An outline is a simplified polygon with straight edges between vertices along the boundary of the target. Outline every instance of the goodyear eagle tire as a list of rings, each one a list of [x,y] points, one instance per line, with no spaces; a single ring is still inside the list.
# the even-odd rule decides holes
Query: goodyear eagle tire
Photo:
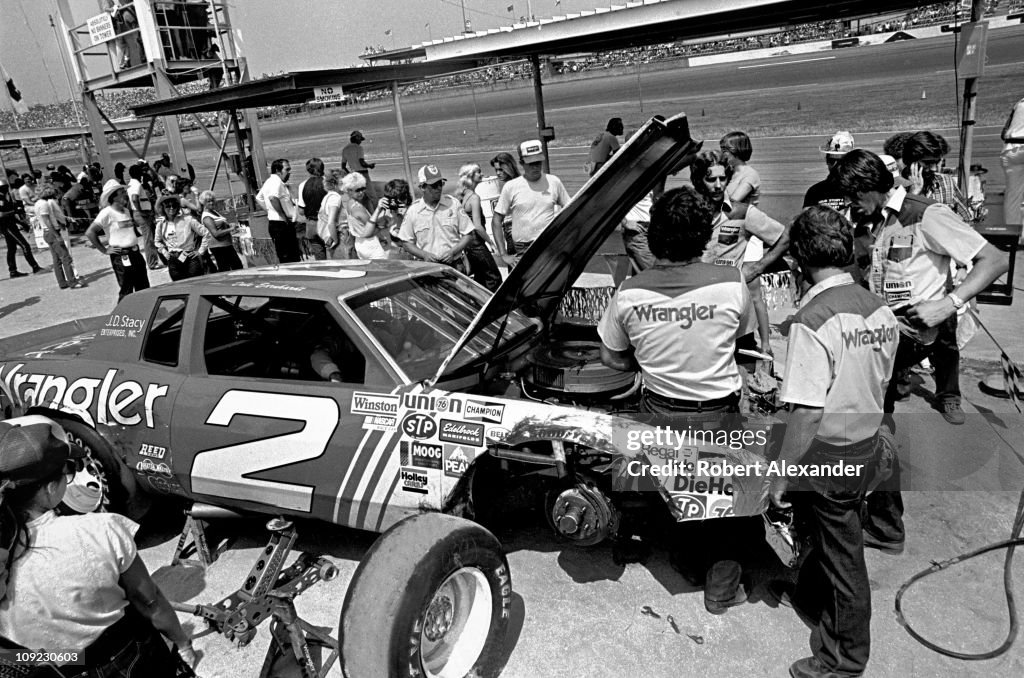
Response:
[[[341,660],[345,678],[462,678],[467,675],[482,677],[496,676],[503,668],[511,604],[511,581],[508,564],[498,541],[487,529],[467,520],[442,514],[427,514],[410,517],[391,528],[375,542],[357,568],[347,591],[340,618]]]
[[[79,472],[69,486],[63,505],[73,513],[116,512],[138,521],[143,517],[150,507],[151,501],[138,488],[134,475],[116,456],[107,441],[88,425],[73,418],[53,417],[64,429],[68,436],[84,448],[88,455],[84,471]]]

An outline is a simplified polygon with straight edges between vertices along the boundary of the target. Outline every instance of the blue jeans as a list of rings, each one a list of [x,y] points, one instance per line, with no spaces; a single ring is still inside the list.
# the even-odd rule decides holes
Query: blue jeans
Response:
[[[49,247],[53,264],[53,270],[59,287],[64,290],[77,279],[73,266],[73,260],[60,234],[55,233],[48,229],[44,234],[44,240]]]

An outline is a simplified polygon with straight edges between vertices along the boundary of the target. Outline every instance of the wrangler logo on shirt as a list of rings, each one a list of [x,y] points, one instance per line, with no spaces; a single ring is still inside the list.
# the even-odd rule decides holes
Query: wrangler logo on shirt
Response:
[[[638,318],[643,321],[676,322],[684,329],[689,329],[695,321],[712,319],[717,304],[704,305],[692,304],[678,308],[670,307],[658,307],[647,304],[635,306],[634,310]]]
[[[883,344],[897,341],[897,328],[894,326],[886,326],[874,329],[843,331],[842,336],[844,343],[847,348],[855,348],[869,346],[875,351],[880,351]]]

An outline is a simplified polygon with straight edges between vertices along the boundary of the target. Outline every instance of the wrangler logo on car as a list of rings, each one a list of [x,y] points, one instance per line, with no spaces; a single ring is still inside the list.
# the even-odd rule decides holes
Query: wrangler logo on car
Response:
[[[144,414],[146,427],[154,428],[154,407],[157,400],[167,396],[169,385],[151,384],[144,385],[131,379],[115,380],[118,370],[112,368],[107,371],[103,378],[82,377],[70,382],[64,376],[27,373],[21,373],[24,364],[17,364],[7,372],[7,365],[0,365],[0,378],[11,393],[25,407],[42,406],[60,410],[69,410],[80,414],[89,426],[100,424],[116,424],[132,426],[142,423]]]

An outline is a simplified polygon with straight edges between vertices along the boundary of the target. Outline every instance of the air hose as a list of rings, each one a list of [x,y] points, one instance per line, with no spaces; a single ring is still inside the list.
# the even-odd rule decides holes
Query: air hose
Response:
[[[1016,547],[1024,543],[1021,533],[1024,528],[1024,492],[1022,490],[1010,538],[1006,540],[990,544],[978,549],[932,565],[931,567],[916,574],[904,583],[897,592],[895,599],[895,609],[898,621],[913,638],[926,647],[943,655],[963,660],[986,660],[995,658],[1007,652],[1015,641],[1019,628],[1019,622],[1014,598],[1012,565]],[[1007,549],[1003,569],[1003,583],[1010,624],[1005,641],[996,649],[980,653],[966,653],[948,649],[928,640],[915,630],[906,619],[903,612],[901,602],[904,595],[913,585],[926,577],[958,564],[992,551]]]

